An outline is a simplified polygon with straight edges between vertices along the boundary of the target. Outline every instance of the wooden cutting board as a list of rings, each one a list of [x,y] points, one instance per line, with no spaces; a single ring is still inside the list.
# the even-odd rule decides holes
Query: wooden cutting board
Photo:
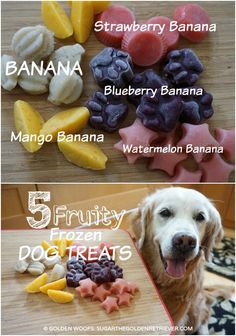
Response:
[[[114,312],[108,315],[100,306],[99,302],[92,302],[88,299],[79,299],[73,288],[66,288],[66,290],[75,293],[75,298],[71,303],[65,304],[59,304],[52,302],[44,293],[30,294],[23,291],[24,287],[35,278],[29,274],[20,274],[14,271],[14,266],[18,258],[20,246],[25,245],[35,246],[40,244],[43,239],[49,240],[50,234],[49,230],[22,230],[18,231],[2,231],[2,334],[18,335],[25,334],[36,334],[40,335],[47,334],[107,335],[154,334],[156,335],[171,334],[167,331],[144,332],[138,331],[104,331],[98,331],[99,327],[123,326],[128,328],[141,326],[150,327],[171,327],[171,322],[146,269],[128,233],[121,230],[116,231],[106,230],[101,230],[102,237],[102,241],[108,241],[116,245],[122,246],[127,245],[131,245],[132,256],[129,260],[121,262],[117,254],[116,262],[123,268],[124,274],[124,278],[130,281],[135,281],[140,287],[140,292],[136,294],[131,307],[122,307],[118,312]],[[61,332],[57,329],[67,327],[73,329],[65,329]],[[96,242],[92,242],[91,245],[96,246]],[[66,256],[62,261],[65,265]],[[86,331],[86,329],[81,329],[87,327],[91,328]],[[57,328],[50,331],[53,326]]]
[[[58,149],[56,144],[47,144],[38,152],[34,154],[27,153],[19,143],[10,143],[10,132],[14,130],[13,109],[14,102],[19,99],[26,100],[42,113],[45,120],[66,107],[56,107],[47,101],[47,95],[34,96],[24,93],[22,89],[18,87],[11,92],[7,92],[3,90],[2,101],[2,182],[95,182],[130,182],[135,181],[150,182],[167,181],[169,176],[159,171],[147,171],[147,159],[139,159],[135,165],[128,165],[126,160],[121,153],[113,149],[113,145],[120,140],[118,134],[105,134],[105,140],[101,147],[107,155],[109,159],[106,170],[97,172],[82,169],[67,162]],[[234,6],[234,2],[211,1],[198,2],[208,11],[212,22],[217,24],[217,32],[213,33],[200,44],[193,44],[182,39],[178,47],[190,47],[197,53],[204,65],[205,69],[198,84],[203,85],[205,89],[213,94],[215,114],[209,122],[210,128],[219,127],[230,129],[234,127]],[[18,29],[25,26],[42,24],[40,9],[40,1],[29,2],[21,1],[14,2],[10,1],[2,1],[2,53],[10,53],[11,38]],[[135,14],[137,20],[144,20],[157,15],[172,17],[174,8],[182,2],[175,1],[133,1],[121,2],[117,1],[116,4],[122,4],[130,8]],[[94,81],[89,68],[90,59],[105,47],[91,34],[89,39],[84,45],[86,53],[82,61],[84,87],[83,96],[73,106],[83,105],[87,100],[98,88]],[[63,41],[56,40],[55,48],[68,44],[75,44],[73,37]],[[135,118],[135,111],[131,108],[124,126],[130,125]],[[100,133],[87,127],[84,132]]]

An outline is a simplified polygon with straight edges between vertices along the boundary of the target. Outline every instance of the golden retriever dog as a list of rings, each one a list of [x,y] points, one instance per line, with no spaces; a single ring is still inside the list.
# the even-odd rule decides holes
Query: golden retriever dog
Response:
[[[176,187],[171,187],[158,190],[144,199],[133,219],[132,227],[137,241],[137,245],[141,252],[162,298],[176,326],[183,326],[192,328],[191,334],[196,333],[200,335],[208,335],[208,321],[212,300],[203,287],[203,273],[204,259],[209,260],[213,246],[223,237],[223,232],[220,215],[211,201],[202,194],[197,191],[191,189]]]

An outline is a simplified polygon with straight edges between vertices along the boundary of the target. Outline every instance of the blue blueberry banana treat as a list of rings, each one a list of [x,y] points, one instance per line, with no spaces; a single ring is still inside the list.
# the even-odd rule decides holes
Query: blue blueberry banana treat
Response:
[[[167,85],[167,82],[163,79],[152,69],[148,69],[144,71],[145,72],[135,74],[131,82],[130,81],[130,86],[135,89],[141,89],[145,88],[150,89],[158,89],[162,87],[160,86]],[[137,107],[140,103],[142,95],[143,94],[138,95],[134,94],[128,96],[128,101],[133,104]]]
[[[209,93],[202,89],[202,94],[200,95],[195,94],[187,95],[182,95],[181,97],[183,105],[183,110],[180,116],[180,121],[184,123],[188,123],[197,125],[202,123],[207,119],[208,119],[213,116],[214,111],[212,106],[213,96]],[[195,92],[197,92],[198,87],[194,87],[196,88]]]
[[[90,65],[94,78],[98,85],[102,88],[107,85],[113,85],[117,88],[122,88],[126,87],[133,77],[133,68],[132,61],[130,55],[126,52],[109,47],[105,48],[91,60]]]
[[[196,55],[192,49],[185,48],[180,50],[173,50],[167,54],[166,63],[163,69],[163,78],[167,80],[172,86],[179,87],[192,86],[195,84],[203,70],[203,66],[197,55]]]
[[[141,119],[144,126],[154,131],[158,131],[169,132],[174,129],[178,121],[183,109],[182,101],[180,96],[176,95],[175,96],[171,95],[161,95],[161,90],[159,89],[153,98],[151,93],[146,94],[141,98],[141,102],[136,111],[137,117]]]
[[[125,119],[128,113],[128,105],[122,102],[122,96],[104,95],[101,91],[96,91],[91,99],[87,101],[86,106],[90,112],[90,116],[89,120],[90,124],[93,128],[103,130],[111,133],[119,129],[122,123]]]

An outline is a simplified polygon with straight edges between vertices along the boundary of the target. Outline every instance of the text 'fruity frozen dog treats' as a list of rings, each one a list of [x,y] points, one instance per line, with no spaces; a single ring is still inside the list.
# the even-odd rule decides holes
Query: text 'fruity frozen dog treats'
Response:
[[[204,25],[204,24],[209,25],[210,23],[210,19],[208,13],[200,6],[196,4],[192,4],[191,3],[176,7],[174,14],[174,20],[178,21],[178,25],[183,24],[187,26],[188,24],[197,25],[197,24]],[[201,28],[199,31],[191,29],[192,30],[181,31],[180,34],[184,37],[190,41],[195,43],[200,42],[208,35],[208,31]]]
[[[119,31],[111,26],[114,24],[116,25],[121,24],[132,24],[135,20],[134,15],[131,10],[126,7],[122,6],[118,6],[114,5],[109,7],[97,17],[97,21],[95,24],[95,34],[99,41],[108,46],[118,48],[121,46],[121,42],[124,35],[124,31]],[[103,24],[107,24],[108,29],[100,28],[100,22]]]

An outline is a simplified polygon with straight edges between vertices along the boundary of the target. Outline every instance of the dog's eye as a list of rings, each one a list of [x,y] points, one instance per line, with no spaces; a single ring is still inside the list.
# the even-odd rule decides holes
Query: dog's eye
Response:
[[[195,220],[200,222],[201,221],[205,220],[205,218],[203,214],[202,213],[198,213],[195,217]]]
[[[164,209],[159,212],[159,213],[161,217],[167,218],[171,216],[172,214],[170,210],[168,209]]]

